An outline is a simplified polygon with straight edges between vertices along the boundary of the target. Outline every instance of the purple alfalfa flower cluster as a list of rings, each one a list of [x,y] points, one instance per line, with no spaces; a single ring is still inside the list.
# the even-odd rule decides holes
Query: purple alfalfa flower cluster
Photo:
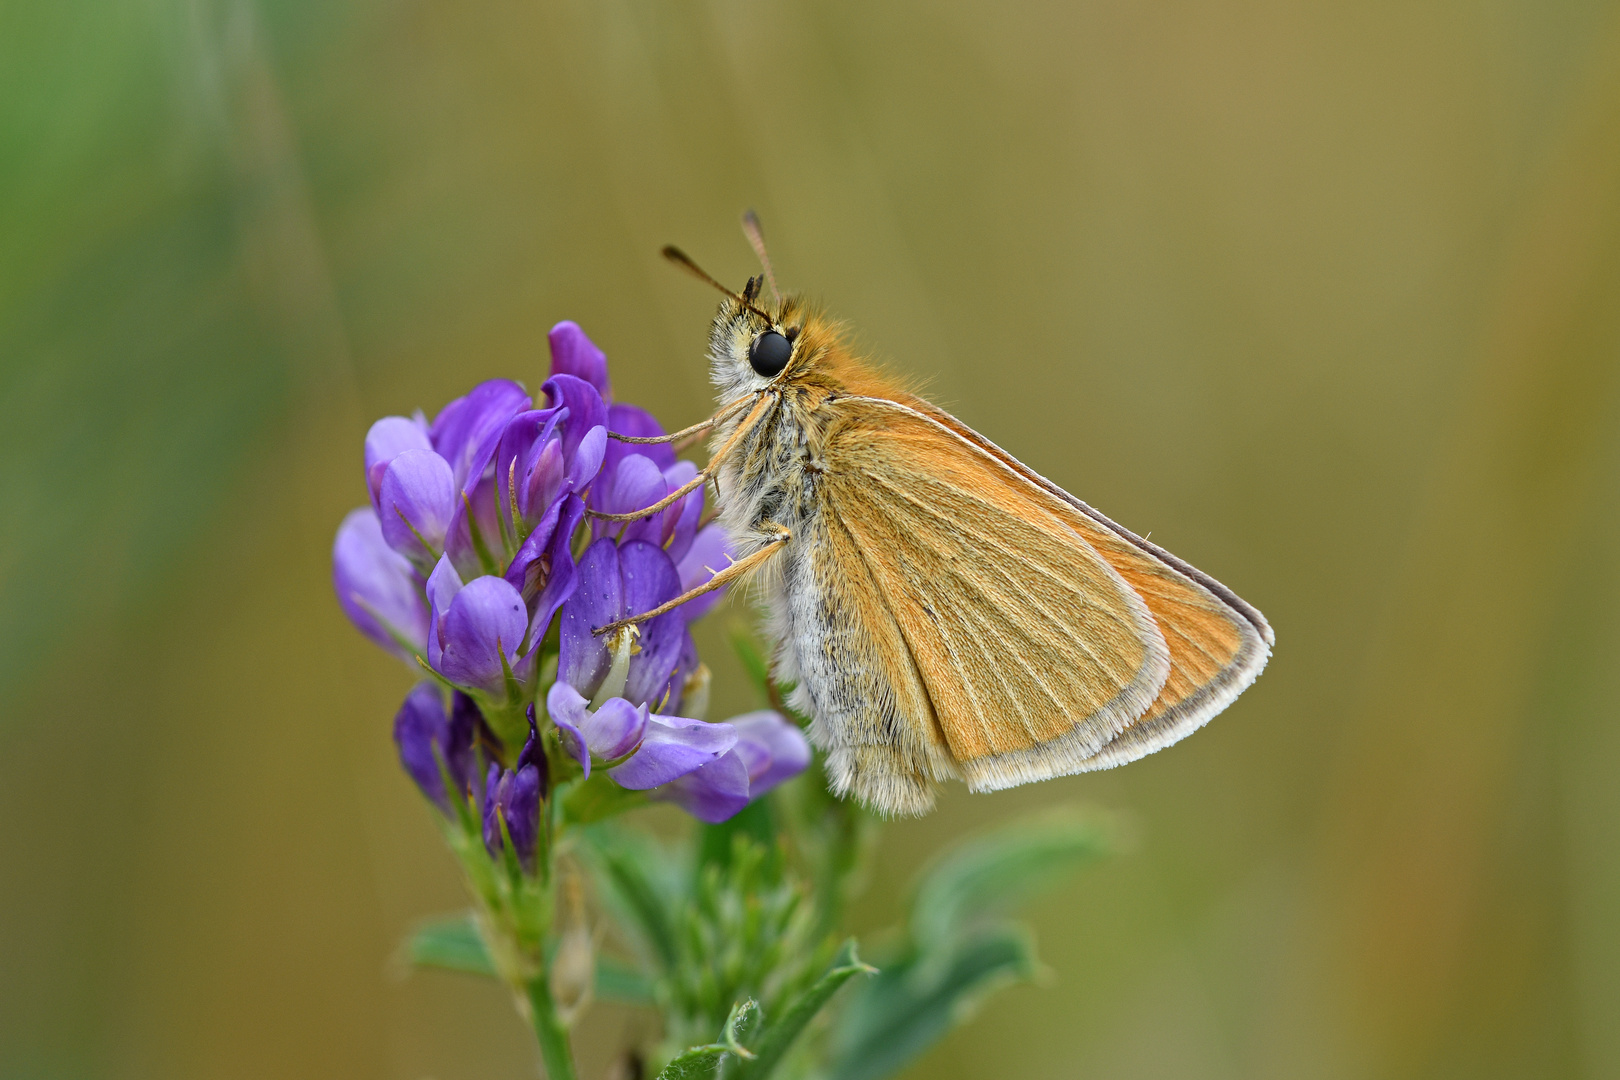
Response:
[[[483,838],[492,856],[504,848],[503,828],[527,869],[535,856],[542,802],[557,784],[603,772],[619,787],[675,802],[704,822],[724,821],[768,789],[805,769],[811,753],[797,726],[770,710],[707,724],[708,677],[688,627],[720,598],[716,590],[607,639],[593,632],[609,623],[652,610],[704,581],[728,558],[723,530],[705,521],[701,486],[660,511],[629,522],[603,520],[592,513],[624,514],[650,507],[696,477],[696,467],[665,444],[630,444],[610,436],[661,437],[662,427],[647,411],[612,400],[605,356],[574,323],[564,321],[549,333],[552,363],[539,406],[515,381],[487,381],[443,408],[430,423],[421,414],[377,420],[365,440],[365,476],[371,503],[347,515],[332,552],[334,588],[345,612],[361,632],[430,678],[411,691],[396,718],[395,735],[404,768],[447,817],[458,797],[482,814]]]

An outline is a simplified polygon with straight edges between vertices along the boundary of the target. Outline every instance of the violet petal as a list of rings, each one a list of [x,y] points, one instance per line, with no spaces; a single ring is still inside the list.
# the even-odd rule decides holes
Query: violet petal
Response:
[[[378,496],[383,475],[388,463],[399,454],[411,449],[433,449],[424,420],[419,415],[412,418],[397,416],[384,417],[373,424],[366,435],[364,447],[365,471],[373,509],[379,509]]]
[[[435,417],[430,432],[433,448],[451,464],[458,489],[469,492],[485,471],[508,420],[517,413],[533,406],[528,394],[520,384],[507,380],[491,380],[477,386],[466,395],[451,402]]]
[[[538,769],[531,764],[515,771],[506,771],[495,780],[492,767],[491,783],[487,783],[483,829],[486,848],[492,857],[500,858],[504,847],[499,823],[504,819],[508,835],[524,869],[532,870],[539,825],[540,796],[542,784]]]
[[[750,801],[750,788],[747,767],[736,752],[728,752],[710,763],[682,777],[653,793],[653,797],[677,803],[696,819],[712,824],[723,822],[736,814]]]
[[[451,522],[446,535],[444,549],[465,578],[469,579],[484,572],[484,566],[474,541],[470,524],[477,524],[479,538],[492,559],[500,561],[503,556],[494,477],[491,473],[476,482],[471,492],[458,496]]]
[[[729,538],[724,528],[717,523],[712,523],[698,531],[683,556],[675,560],[680,578],[680,588],[683,593],[705,583],[718,571],[729,565],[731,552]],[[681,610],[689,623],[703,616],[725,596],[726,588],[722,587],[704,594],[682,606]]]
[[[663,527],[661,541],[671,559],[679,563],[690,547],[698,530],[704,507],[703,488],[699,487],[682,498],[662,513]],[[663,476],[668,491],[676,490],[696,477],[698,470],[695,463],[683,460],[663,472]]]
[[[642,741],[649,723],[649,713],[645,705],[638,707],[623,698],[611,698],[585,719],[580,729],[592,754],[606,761],[613,761],[630,753]]]
[[[552,328],[548,335],[551,358],[551,373],[575,376],[591,384],[604,400],[611,399],[611,390],[605,353],[595,344],[574,321],[562,321]]]
[[[389,545],[424,569],[431,568],[443,550],[445,535],[454,512],[456,497],[453,474],[448,463],[431,449],[411,449],[398,454],[386,465],[379,493],[379,512],[383,534]]]
[[[503,652],[508,664],[521,676],[517,650],[522,646],[527,627],[527,612],[521,596],[503,579],[487,576],[474,579],[457,593],[442,621],[443,648],[438,669],[451,683],[500,696],[504,694]]]
[[[606,425],[591,428],[585,432],[575,450],[572,460],[566,463],[566,482],[570,490],[580,492],[597,477],[603,465],[608,438]]]
[[[436,670],[440,670],[444,637],[444,623],[452,602],[463,586],[461,578],[447,555],[441,557],[427,581],[425,590],[430,612],[430,619],[427,637],[427,661]]]
[[[606,420],[609,430],[618,434],[640,438],[657,437],[666,434],[662,426],[650,412],[632,405],[615,404],[608,407]],[[608,446],[604,469],[612,469],[620,458],[631,453],[641,454],[652,458],[661,471],[673,466],[677,460],[673,447],[666,443],[654,444],[630,444],[613,439]]]
[[[409,663],[426,647],[428,636],[429,611],[423,600],[420,581],[409,561],[386,544],[376,512],[368,507],[350,511],[339,528],[333,547],[333,588],[346,615],[364,635]]]
[[[590,490],[591,508],[601,513],[623,514],[641,510],[658,502],[669,492],[662,472],[651,458],[637,453],[621,457],[615,468],[603,472]],[[614,535],[622,540],[649,540],[660,544],[663,512],[626,523],[614,522],[598,519],[592,524],[597,536]]]
[[[582,766],[586,778],[590,776],[591,754],[585,737],[580,728],[588,720],[587,699],[566,682],[559,678],[547,693],[547,710],[552,723],[557,727],[563,749]]]
[[[684,646],[686,619],[678,608],[640,624],[640,651],[632,656],[625,696],[634,703],[650,701],[666,684]],[[633,542],[620,545],[619,558],[623,582],[623,616],[650,611],[680,594],[679,576],[668,556],[654,543]]]
[[[498,442],[493,458],[500,536],[510,539],[515,547],[517,537],[512,532],[512,504],[517,502],[520,514],[529,515],[531,489],[545,483],[531,475],[545,445],[555,441],[555,430],[560,410],[552,409],[541,410],[529,409],[514,415],[507,423]],[[551,468],[556,474],[556,484],[560,488],[562,467],[559,445],[557,449],[557,460]],[[535,517],[544,512],[544,503],[532,508]],[[515,493],[510,487],[514,478],[517,484]],[[526,523],[532,527],[533,517]]]
[[[811,749],[802,731],[776,710],[758,710],[726,721],[738,730],[737,751],[749,766],[751,798],[756,798],[772,788],[804,771],[811,761]]]
[[[562,436],[565,461],[573,460],[585,435],[593,429],[607,424],[608,410],[597,390],[588,382],[572,375],[560,374],[549,379],[542,388],[552,408],[567,407],[569,416],[562,424]]]
[[[448,758],[448,724],[439,688],[433,682],[418,683],[410,692],[395,717],[393,734],[403,766],[424,794],[442,810],[448,813],[450,806],[444,787],[439,761],[440,757]]]
[[[618,619],[623,608],[623,584],[619,568],[619,550],[611,539],[604,537],[591,544],[577,562],[574,593],[561,607],[560,648],[558,678],[567,682],[589,698],[594,694],[608,670],[610,658],[606,644],[591,631]]]
[[[695,720],[651,714],[648,719],[640,748],[625,762],[609,770],[609,774],[619,785],[632,790],[645,790],[668,783],[711,762],[734,746],[737,739],[736,731],[727,724],[711,724]]]

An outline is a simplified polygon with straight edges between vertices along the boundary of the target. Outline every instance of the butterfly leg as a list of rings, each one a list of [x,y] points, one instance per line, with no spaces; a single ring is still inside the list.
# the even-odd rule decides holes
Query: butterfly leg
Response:
[[[609,431],[609,438],[629,444],[645,445],[671,443],[686,445],[698,435],[726,419],[751,401],[755,395],[751,394],[736,399],[721,407],[713,417],[676,432],[654,437],[643,437],[631,436]]]
[[[710,478],[718,464],[730,454],[748,432],[766,415],[769,407],[775,400],[771,394],[762,394],[753,408],[721,447],[715,451],[707,465],[693,479],[650,506],[624,513],[608,513],[591,510],[586,512],[591,516],[606,521],[627,522],[636,520],[658,513],[701,486]]]
[[[709,580],[666,603],[648,611],[594,629],[592,633],[598,636],[611,634],[627,626],[656,618],[702,595],[731,583],[762,564],[782,549],[791,538],[791,532],[784,527],[777,526],[773,538],[762,548],[714,573]]]

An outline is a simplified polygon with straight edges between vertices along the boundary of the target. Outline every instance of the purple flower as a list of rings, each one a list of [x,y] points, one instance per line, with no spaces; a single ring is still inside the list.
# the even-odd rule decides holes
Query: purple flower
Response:
[[[573,591],[575,578],[571,541],[584,514],[584,502],[578,493],[584,492],[599,473],[607,442],[604,407],[593,386],[570,375],[556,376],[545,385],[549,398],[567,403],[544,410],[527,410],[510,420],[496,451],[494,470],[501,536],[511,557],[503,577],[520,591],[529,607],[535,640],[542,637],[556,611]]]
[[[738,733],[734,747],[714,761],[684,775],[656,791],[654,797],[672,801],[700,820],[715,823],[728,819],[753,800],[805,770],[811,757],[809,745],[800,729],[774,710],[764,710],[733,718],[726,724]]]
[[[389,545],[408,558],[424,573],[430,571],[439,558],[457,502],[452,470],[445,460],[431,449],[409,449],[395,456],[384,468],[377,497],[382,532]]]
[[[682,554],[676,555],[673,544],[669,552],[676,563],[682,592],[687,591],[705,583],[718,571],[724,569],[732,560],[730,541],[723,527],[715,522],[697,531]],[[689,623],[702,617],[725,596],[726,588],[721,587],[689,601],[680,609]]]
[[[679,608],[639,625],[639,653],[627,648],[617,664],[606,641],[592,631],[625,616],[647,612],[680,594],[680,578],[668,555],[654,544],[638,541],[617,546],[607,537],[595,541],[578,560],[576,592],[562,605],[558,678],[594,701],[620,696],[635,704],[651,704],[655,709],[663,707],[662,696],[686,648],[686,617]]]
[[[526,603],[530,619],[530,641],[538,641],[543,638],[556,612],[573,593],[576,586],[576,568],[572,553],[572,539],[585,513],[583,500],[575,495],[568,495],[553,504],[525,541],[507,568],[504,579],[516,588]]]
[[[760,710],[732,718],[727,722],[737,729],[739,738],[734,752],[744,761],[749,773],[751,797],[757,797],[804,771],[810,763],[811,755],[809,744],[799,727],[775,710]]]
[[[341,606],[353,624],[369,638],[409,663],[423,650],[428,637],[429,612],[423,596],[421,581],[408,560],[386,544],[377,514],[368,507],[353,510],[341,524],[333,547],[333,585]]]
[[[384,472],[391,461],[406,450],[432,450],[425,419],[420,415],[410,418],[396,416],[386,417],[375,422],[367,433],[364,446],[364,459],[368,489],[374,510],[380,511],[379,494]]]
[[[475,737],[480,718],[476,706],[464,694],[454,693],[451,713],[446,717],[439,687],[431,682],[419,683],[410,693],[395,718],[394,735],[403,766],[426,796],[445,813],[450,813],[450,793],[445,791],[444,776],[446,772],[459,792],[467,791],[476,775]]]
[[[491,380],[479,385],[466,395],[447,404],[434,419],[430,432],[432,447],[452,465],[456,486],[466,493],[483,476],[509,418],[533,404],[521,384],[507,380]]]
[[[698,470],[692,462],[677,461],[672,447],[667,444],[631,444],[612,439],[607,446],[601,473],[591,490],[591,509],[604,513],[621,514],[649,507],[694,478]],[[672,558],[679,559],[690,544],[703,510],[703,493],[700,487],[656,514],[626,524],[599,520],[592,523],[594,536],[614,535],[623,540],[646,540],[667,547]],[[659,422],[643,409],[617,403],[608,409],[608,425],[615,433],[637,437],[654,437],[666,434]]]
[[[523,686],[533,673],[534,649],[527,649],[528,613],[521,594],[504,579],[489,576],[476,578],[464,586],[448,556],[442,557],[426,585],[430,606],[430,626],[427,638],[427,660],[448,681],[467,690],[479,691],[500,702],[506,698],[506,675],[509,670]]]
[[[607,774],[621,786],[631,790],[646,790],[666,784],[707,765],[732,749],[738,738],[732,726],[651,713],[645,704],[635,705],[621,697],[609,698],[592,713],[585,698],[566,682],[558,680],[547,695],[548,712],[557,727],[564,750],[577,760],[589,777],[593,759],[608,763]]]
[[[501,437],[512,417],[533,405],[522,385],[506,380],[490,380],[445,407],[434,420],[430,433],[433,448],[451,467],[456,496],[444,549],[464,579],[482,572],[494,572],[500,537],[493,459]]]
[[[529,709],[530,727],[529,736],[513,768],[503,771],[498,763],[490,763],[485,785],[484,799],[483,836],[486,848],[493,857],[499,858],[504,848],[501,827],[503,822],[522,867],[527,871],[533,870],[541,807],[547,788],[547,764],[534,724],[533,706]]]
[[[551,370],[553,375],[565,374],[577,377],[590,384],[604,401],[611,400],[611,385],[609,380],[605,353],[591,341],[577,324],[570,320],[557,323],[547,335],[552,359]]]

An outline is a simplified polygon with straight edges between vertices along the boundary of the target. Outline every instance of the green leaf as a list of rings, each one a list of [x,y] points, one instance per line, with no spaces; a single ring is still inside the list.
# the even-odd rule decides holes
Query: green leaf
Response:
[[[739,1080],[766,1080],[785,1056],[804,1029],[845,983],[857,974],[876,974],[878,970],[858,960],[854,939],[850,939],[843,947],[838,957],[818,981],[792,1002],[774,1023],[768,1023],[763,1034],[756,1042],[758,1049],[753,1060],[745,1063],[739,1073]]]
[[[411,964],[418,967],[430,967],[496,978],[498,974],[479,933],[471,912],[425,923],[413,933],[406,943],[406,954]]]
[[[624,923],[637,933],[655,961],[667,972],[677,961],[678,953],[670,912],[684,900],[669,883],[669,875],[658,873],[667,857],[663,849],[640,831],[607,822],[579,830],[577,835],[582,839],[581,852],[595,871],[606,898]]]
[[[1112,850],[1115,830],[1108,818],[1067,809],[1018,822],[960,843],[937,859],[916,890],[909,927],[913,943],[924,952],[942,947],[974,927],[1017,908],[1041,890],[1051,887],[1076,869]]]
[[[720,1044],[710,1044],[703,1046],[690,1048],[669,1062],[657,1075],[656,1080],[706,1080],[714,1076],[720,1061],[728,1052],[728,1048]]]
[[[738,1042],[737,1034],[740,1027],[745,1026],[757,1017],[758,1007],[754,1001],[748,1000],[734,1005],[723,1028],[720,1042],[690,1048],[676,1057],[657,1074],[656,1080],[703,1080],[714,1076],[722,1058],[729,1054],[745,1061],[755,1056]]]
[[[1027,932],[1004,925],[960,943],[931,979],[918,979],[924,973],[915,962],[890,966],[862,986],[843,1011],[833,1039],[833,1062],[826,1075],[831,1080],[879,1080],[900,1070],[956,1025],[967,1019],[977,1004],[1000,987],[1033,977],[1038,967]]]

